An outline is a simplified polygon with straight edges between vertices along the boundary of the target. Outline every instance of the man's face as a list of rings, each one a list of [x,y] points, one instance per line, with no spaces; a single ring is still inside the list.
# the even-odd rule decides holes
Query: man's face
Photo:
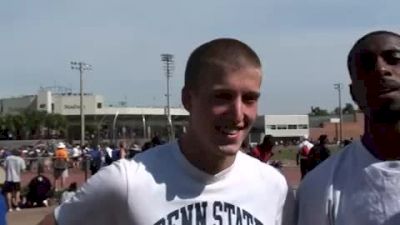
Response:
[[[188,134],[193,141],[193,145],[212,154],[216,154],[220,156],[232,155],[236,154],[257,116],[258,99],[260,94],[261,76],[261,72],[260,68],[246,67],[235,71],[225,71],[209,70],[203,73],[195,90],[187,90],[184,94],[183,100],[185,107],[190,113],[190,125]]]
[[[352,74],[352,80],[351,89],[353,98],[365,113],[376,121],[385,122],[391,122],[400,119],[400,38],[391,35],[383,34],[379,34],[370,37],[366,39],[355,49],[351,66]]]

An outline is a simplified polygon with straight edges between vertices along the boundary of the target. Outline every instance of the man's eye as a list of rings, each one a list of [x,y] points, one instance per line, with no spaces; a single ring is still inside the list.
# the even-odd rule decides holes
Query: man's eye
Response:
[[[368,71],[374,70],[376,62],[376,58],[373,54],[369,54],[365,53],[365,54],[360,55],[360,61],[362,68]]]
[[[383,56],[386,62],[390,65],[395,65],[399,64],[400,60],[400,51],[388,51],[384,53]]]
[[[228,93],[218,93],[217,95],[216,93],[214,97],[217,99],[223,100],[227,100],[231,99],[231,95]]]
[[[247,96],[243,96],[243,101],[247,103],[254,103],[258,101],[259,95],[249,95]]]

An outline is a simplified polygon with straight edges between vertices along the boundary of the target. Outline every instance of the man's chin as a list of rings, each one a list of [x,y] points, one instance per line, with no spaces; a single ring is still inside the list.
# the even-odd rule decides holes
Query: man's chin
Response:
[[[236,155],[237,153],[240,149],[240,145],[236,144],[232,144],[228,145],[219,145],[218,147],[220,152],[224,154],[225,155],[229,156]]]
[[[382,107],[381,109],[375,110],[371,112],[371,116],[372,116],[374,121],[380,123],[392,123],[400,121],[400,107]]]
[[[372,116],[375,122],[380,123],[389,123],[391,124],[400,121],[400,111],[392,111],[380,110],[372,113]]]

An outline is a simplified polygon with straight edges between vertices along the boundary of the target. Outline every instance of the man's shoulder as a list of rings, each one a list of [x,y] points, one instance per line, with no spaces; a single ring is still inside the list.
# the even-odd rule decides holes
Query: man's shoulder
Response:
[[[357,143],[347,147],[334,154],[325,160],[305,176],[305,177],[301,183],[299,188],[299,192],[311,189],[316,190],[314,189],[321,188],[328,188],[328,186],[332,185],[337,174],[340,169],[341,172],[343,166],[346,166],[351,158],[352,151],[355,151],[357,147]]]
[[[150,165],[154,168],[163,165],[168,165],[168,162],[171,162],[174,158],[174,152],[179,150],[177,143],[166,143],[168,144],[159,145],[155,147],[146,150],[146,151],[136,154],[134,158],[130,160],[139,165],[149,166]]]

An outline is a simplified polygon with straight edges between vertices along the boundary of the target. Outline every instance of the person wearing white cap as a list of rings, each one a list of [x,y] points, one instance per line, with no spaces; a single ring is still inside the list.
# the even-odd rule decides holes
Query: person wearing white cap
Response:
[[[302,137],[302,141],[298,146],[298,151],[296,159],[297,165],[300,165],[301,176],[302,180],[306,174],[307,174],[309,165],[308,164],[308,155],[311,149],[314,145],[308,140],[308,136],[307,134]]]
[[[64,143],[60,142],[57,146],[55,153],[53,165],[54,169],[54,184],[56,191],[60,188],[62,189],[64,186],[65,181],[68,176],[68,160],[69,162],[68,151]],[[59,186],[57,186],[57,182],[59,179]]]

